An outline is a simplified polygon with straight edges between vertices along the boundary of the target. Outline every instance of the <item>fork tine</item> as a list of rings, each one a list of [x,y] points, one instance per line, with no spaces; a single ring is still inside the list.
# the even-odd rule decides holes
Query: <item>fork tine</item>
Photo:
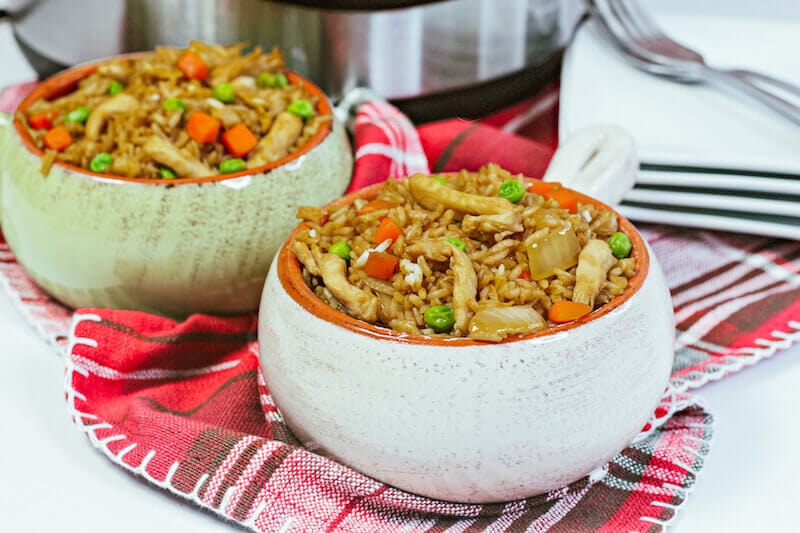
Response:
[[[613,0],[587,0],[588,7],[590,11],[600,23],[615,44],[626,52],[626,56],[631,60],[631,55],[640,58],[649,54],[641,46],[635,33],[633,33],[628,21],[620,11],[619,5]]]
[[[619,13],[627,18],[627,27],[636,27],[634,38],[645,49],[651,54],[672,60],[681,60],[702,63],[703,59],[702,55],[672,38],[662,31],[654,19],[641,8],[637,0],[608,0],[610,4],[615,4]]]
[[[633,24],[623,4],[617,0],[607,0],[606,3],[615,22],[621,26],[623,31],[627,36],[632,37],[634,41],[640,37],[639,29]]]
[[[656,38],[663,36],[663,33],[653,20],[640,6],[636,0],[619,0],[626,11],[631,20],[632,24],[639,28],[639,34]]]

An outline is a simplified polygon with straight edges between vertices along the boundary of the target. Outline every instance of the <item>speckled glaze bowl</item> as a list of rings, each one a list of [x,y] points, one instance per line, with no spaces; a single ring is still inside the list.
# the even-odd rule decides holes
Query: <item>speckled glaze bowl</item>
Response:
[[[42,153],[32,141],[21,121],[0,116],[7,124],[0,127],[0,225],[8,243],[30,276],[53,297],[72,307],[110,307],[141,310],[179,317],[195,312],[230,314],[256,310],[271,259],[296,223],[295,212],[299,205],[321,205],[343,194],[351,178],[352,158],[345,130],[339,123],[327,124],[299,151],[264,167],[231,174],[198,179],[135,179],[99,174],[57,161],[46,177],[40,174]],[[19,107],[22,112],[39,98],[52,98],[69,92],[79,80],[93,72],[102,61],[65,71],[38,85]],[[318,113],[331,114],[331,104],[319,88],[295,73],[287,74],[292,82],[301,82],[319,99]]]
[[[299,264],[286,244],[270,269],[261,303],[259,329],[262,368],[270,390],[289,427],[304,444],[383,482],[420,495],[458,502],[500,502],[536,495],[575,481],[600,466],[627,445],[648,420],[666,386],[673,358],[674,319],[668,290],[662,271],[638,231],[619,214],[619,227],[631,237],[638,270],[624,293],[603,307],[574,322],[496,344],[463,339],[445,339],[402,334],[358,320],[335,310],[316,297],[304,282]],[[337,204],[376,196],[381,184],[342,198]],[[584,196],[582,201],[610,209],[599,202]]]

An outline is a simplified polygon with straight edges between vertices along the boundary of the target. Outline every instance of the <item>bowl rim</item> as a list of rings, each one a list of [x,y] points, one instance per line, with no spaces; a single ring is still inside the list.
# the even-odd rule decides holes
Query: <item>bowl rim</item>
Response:
[[[293,230],[280,249],[275,260],[278,280],[288,296],[303,309],[320,319],[364,336],[406,344],[441,346],[484,346],[546,339],[580,327],[604,317],[629,301],[642,287],[650,269],[650,255],[643,237],[631,222],[606,204],[570,188],[578,196],[581,203],[612,211],[618,218],[619,231],[625,232],[632,241],[633,249],[631,256],[636,259],[636,271],[621,295],[589,314],[571,322],[526,335],[511,336],[499,342],[480,341],[464,337],[438,337],[403,333],[358,319],[332,307],[316,296],[303,279],[300,264],[290,249],[298,233],[306,227],[305,223],[301,223]],[[347,205],[358,199],[373,199],[384,185],[377,183],[342,197],[328,204],[338,206]],[[541,181],[531,178],[523,177],[530,184]]]
[[[312,96],[317,98],[317,112],[321,115],[328,115],[332,118],[321,124],[317,132],[299,149],[274,162],[251,169],[247,169],[236,173],[222,174],[197,178],[177,178],[173,179],[129,177],[97,172],[57,160],[52,164],[69,171],[93,177],[122,182],[148,184],[157,184],[167,186],[219,182],[265,173],[299,159],[321,144],[324,139],[333,131],[333,108],[326,94],[315,84],[303,76],[291,70],[283,70],[290,82],[301,84]],[[19,104],[14,112],[13,125],[25,148],[35,156],[42,157],[44,153],[34,142],[20,115],[24,114],[32,104],[41,99],[50,99],[65,95],[73,90],[80,81],[90,75],[101,65],[123,59],[137,59],[153,51],[116,55],[78,65],[57,73],[36,85],[31,91]]]

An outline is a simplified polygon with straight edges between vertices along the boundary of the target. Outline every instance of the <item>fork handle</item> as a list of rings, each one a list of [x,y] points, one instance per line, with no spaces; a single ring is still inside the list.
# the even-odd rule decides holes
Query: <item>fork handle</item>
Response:
[[[800,125],[800,107],[789,102],[783,98],[766,90],[761,86],[754,83],[744,76],[739,76],[727,71],[708,68],[706,71],[708,81],[715,82],[726,86],[750,97],[769,107],[780,114],[799,125]]]
[[[786,92],[794,95],[800,98],[800,86],[793,84],[782,79],[765,74],[761,72],[744,69],[735,69],[726,71],[730,74],[738,77],[747,79],[748,81],[770,85],[778,88]]]

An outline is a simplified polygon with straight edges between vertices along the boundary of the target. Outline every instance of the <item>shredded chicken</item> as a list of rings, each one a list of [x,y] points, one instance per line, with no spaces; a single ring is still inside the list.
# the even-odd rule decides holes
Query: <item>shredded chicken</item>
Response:
[[[320,265],[321,276],[326,286],[337,300],[344,306],[349,314],[366,321],[371,322],[376,321],[379,304],[379,300],[375,295],[360,289],[349,283],[346,275],[347,263],[336,254],[328,253],[321,257]]]
[[[589,222],[591,228],[599,237],[609,237],[618,230],[618,224],[616,215],[610,211],[600,210],[595,219]]]
[[[92,96],[104,95],[108,92],[109,83],[107,80],[91,76],[81,81],[78,89],[68,95],[73,98],[87,99]]]
[[[86,123],[85,133],[87,138],[92,139],[98,138],[102,132],[103,128],[111,115],[117,113],[131,112],[139,106],[138,101],[132,96],[121,93],[107,99],[93,109]]]
[[[224,128],[228,129],[239,123],[252,123],[258,120],[258,115],[254,110],[242,105],[228,104],[215,107],[211,114],[222,122]],[[218,100],[211,99],[212,102],[220,103]]]
[[[251,76],[239,76],[231,82],[234,87],[237,91],[252,91],[256,89],[256,79]]]
[[[409,178],[409,187],[414,200],[427,209],[434,210],[442,205],[455,211],[475,215],[490,215],[499,214],[512,209],[514,205],[506,199],[499,197],[489,197],[466,193],[452,189],[425,175],[415,174]]]
[[[412,255],[421,255],[435,261],[446,261],[449,257],[454,276],[453,297],[453,303],[455,319],[455,335],[466,332],[472,313],[472,307],[475,303],[477,292],[477,277],[470,258],[464,251],[441,240],[423,240],[407,247],[406,252]]]
[[[153,135],[143,146],[143,151],[147,156],[161,164],[173,169],[177,175],[183,177],[200,177],[213,175],[215,172],[199,160],[186,156],[167,140]]]
[[[209,78],[208,83],[212,87],[220,83],[229,82],[243,74],[248,74],[254,72],[254,67],[262,56],[262,52],[260,47],[256,47],[251,53],[243,56],[238,54],[212,69]]]
[[[102,75],[111,77],[123,83],[127,83],[130,73],[130,69],[123,62],[117,61],[113,61],[99,66],[97,72]]]
[[[576,280],[572,300],[575,302],[588,304],[593,307],[595,299],[599,293],[606,279],[609,270],[616,262],[607,243],[596,238],[588,241],[579,256],[576,272]]]
[[[262,138],[248,157],[248,168],[253,168],[261,166],[277,160],[287,155],[290,149],[302,132],[303,126],[303,122],[301,118],[289,112],[281,112],[276,118],[274,123],[267,135]]]
[[[316,276],[320,276],[320,269],[308,245],[300,241],[294,241],[293,250],[296,256],[310,274]]]
[[[484,234],[495,234],[503,232],[509,232],[513,233],[520,232],[524,230],[522,219],[522,208],[515,208],[515,209],[492,215],[465,215],[462,220],[462,230],[469,235]]]

